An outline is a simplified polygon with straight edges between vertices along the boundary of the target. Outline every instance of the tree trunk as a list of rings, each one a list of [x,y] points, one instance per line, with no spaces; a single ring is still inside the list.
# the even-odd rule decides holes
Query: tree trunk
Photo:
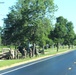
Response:
[[[70,44],[68,44],[68,49],[70,49]]]
[[[33,43],[32,55],[32,58],[34,56],[35,52],[35,43]]]
[[[59,45],[57,41],[57,53],[59,49]]]
[[[44,53],[44,46],[43,44],[42,53],[43,55]]]
[[[35,55],[37,58],[38,52],[36,46],[35,49]]]
[[[72,50],[73,48],[73,43],[72,45]]]

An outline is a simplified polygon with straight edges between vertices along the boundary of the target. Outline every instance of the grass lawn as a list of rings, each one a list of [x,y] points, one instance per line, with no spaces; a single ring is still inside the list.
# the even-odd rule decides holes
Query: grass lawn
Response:
[[[18,59],[8,60],[4,60],[0,61],[0,69],[1,67],[12,66],[10,65],[14,64],[22,62],[25,62],[38,59],[39,58],[46,57],[44,56],[54,55],[61,52],[69,51],[71,50],[66,49],[68,48],[62,49],[63,48],[59,49],[58,53],[55,48],[53,49],[49,49],[45,50],[45,54],[43,55],[38,55],[40,56],[30,58],[28,57],[24,59]],[[75,49],[70,49],[73,50]]]

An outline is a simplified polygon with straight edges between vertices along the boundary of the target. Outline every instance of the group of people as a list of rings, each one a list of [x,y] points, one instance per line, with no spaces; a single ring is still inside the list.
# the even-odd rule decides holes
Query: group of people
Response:
[[[20,52],[22,56],[22,57],[26,57],[29,56],[30,58],[34,56],[34,55],[37,56],[38,54],[38,52],[36,48],[37,47],[33,48],[33,46],[26,48],[21,45],[20,44],[17,48],[18,52]]]

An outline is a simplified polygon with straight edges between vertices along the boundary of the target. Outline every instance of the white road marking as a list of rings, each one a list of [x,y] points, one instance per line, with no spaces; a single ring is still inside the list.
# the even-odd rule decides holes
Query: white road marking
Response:
[[[73,63],[76,64],[76,62]]]
[[[16,71],[25,67],[27,67],[38,63],[51,59],[49,58],[53,58],[55,57],[51,57],[37,61],[34,62],[24,66],[11,70],[0,74],[1,75],[3,75],[11,72]]]
[[[39,63],[50,59],[55,57],[63,55],[69,53],[69,52],[61,54],[51,57],[50,57],[37,61],[34,62],[24,66],[11,70],[0,74],[1,75],[7,74],[11,72],[16,71],[25,67],[26,67]],[[71,52],[71,51],[70,50],[70,52]]]
[[[69,67],[68,70],[71,70],[73,68]]]

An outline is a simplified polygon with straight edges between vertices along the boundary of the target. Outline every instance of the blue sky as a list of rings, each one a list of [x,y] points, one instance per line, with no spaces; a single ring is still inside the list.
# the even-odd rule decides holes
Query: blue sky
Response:
[[[55,14],[56,17],[61,16],[62,16],[68,20],[68,21],[72,21],[74,26],[74,30],[76,34],[76,1],[74,0],[54,0],[55,4],[59,5],[58,6],[58,10]]]
[[[56,17],[62,16],[68,20],[68,21],[72,21],[74,25],[74,28],[76,34],[76,18],[75,13],[76,15],[76,8],[75,10],[76,6],[76,1],[74,0],[54,0],[54,3],[58,5],[58,10],[55,14]],[[17,0],[0,0],[0,2],[6,2],[4,4],[0,4],[0,26],[3,26],[3,22],[2,19],[6,17],[6,13],[7,15],[10,10],[9,11],[9,7],[10,7],[15,4]]]
[[[6,17],[6,13],[7,15],[10,10],[9,11],[9,7],[10,7],[15,4],[17,0],[0,0],[0,2],[5,2],[2,4],[0,3],[0,26],[3,26],[3,20],[2,19]]]

